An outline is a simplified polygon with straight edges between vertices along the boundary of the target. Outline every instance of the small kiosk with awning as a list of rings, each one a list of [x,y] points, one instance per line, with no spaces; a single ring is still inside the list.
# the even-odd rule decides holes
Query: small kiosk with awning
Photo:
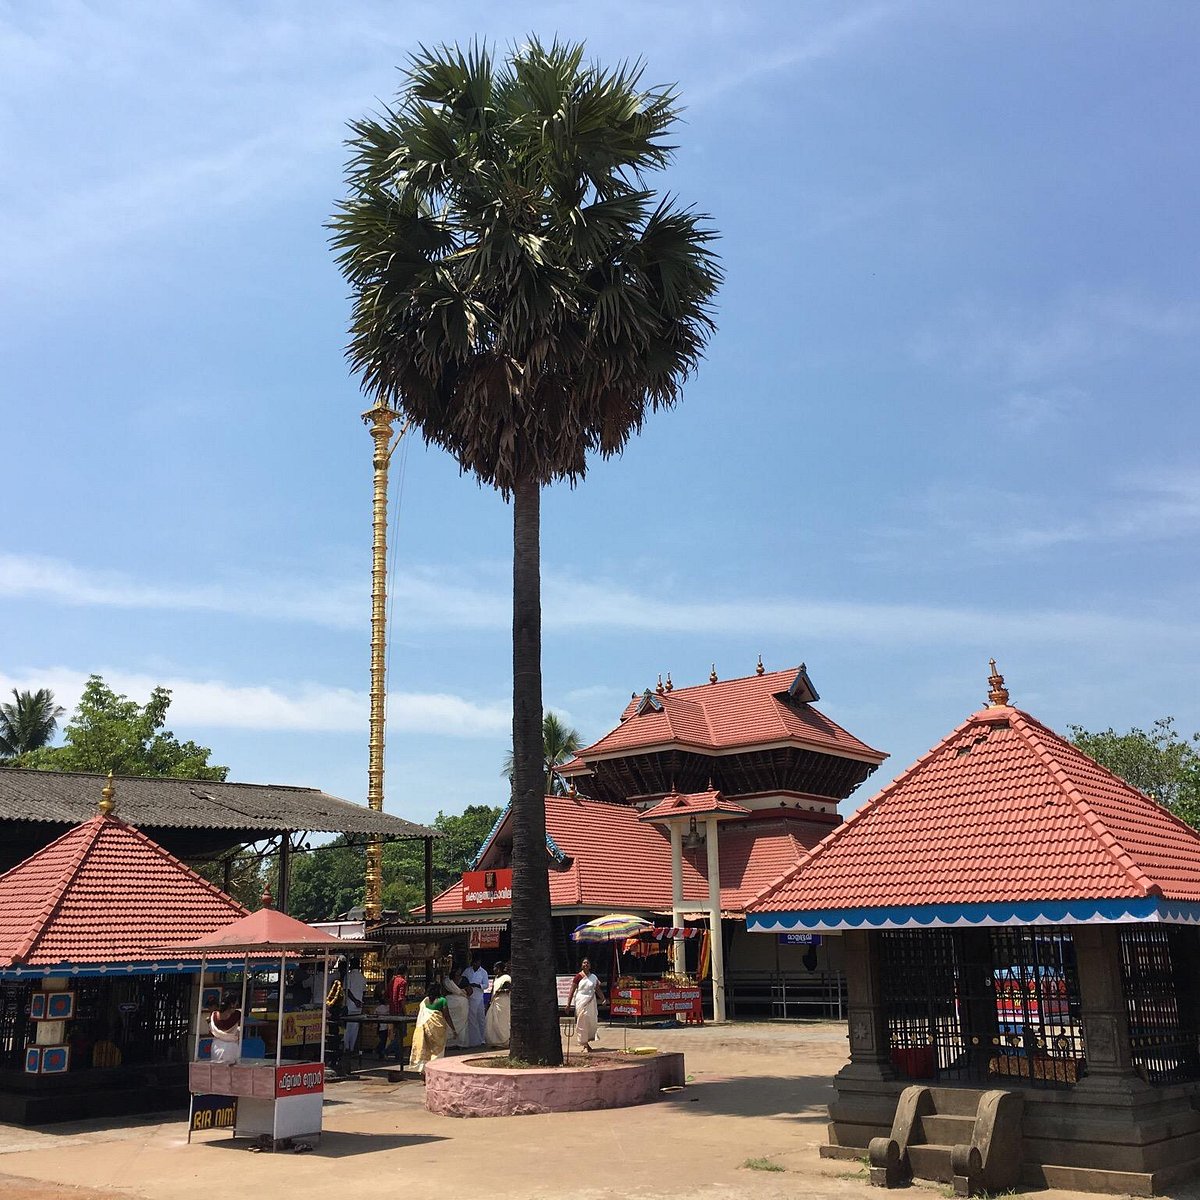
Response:
[[[344,952],[372,948],[376,943],[335,938],[267,906],[202,938],[171,948],[173,953],[200,958],[201,977],[210,958],[227,963],[236,956],[242,958],[240,1011],[245,1014],[253,994],[250,985],[256,965],[277,971],[277,1010],[270,1025],[276,1039],[264,1057],[249,1057],[243,1049],[234,1062],[206,1060],[201,1053],[204,1022],[203,988],[197,1006],[197,1031],[189,1077],[193,1116],[200,1097],[205,1106],[233,1112],[233,1136],[256,1136],[273,1149],[299,1137],[317,1136],[321,1133],[325,1075],[323,1052],[325,1041],[326,1005],[320,1006],[320,1035],[313,1059],[284,1059],[285,1008],[285,981],[289,967],[307,963],[310,969],[320,968],[324,994],[328,988],[330,962]],[[189,1119],[189,1141],[194,1122]]]

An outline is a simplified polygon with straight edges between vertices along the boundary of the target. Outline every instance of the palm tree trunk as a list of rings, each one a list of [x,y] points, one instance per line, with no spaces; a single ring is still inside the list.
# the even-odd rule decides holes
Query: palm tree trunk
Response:
[[[544,790],[545,776],[541,667],[540,548],[540,486],[534,481],[522,481],[514,487],[513,622],[513,881],[511,949],[513,979],[510,1053],[513,1058],[534,1064],[557,1065],[562,1062],[557,1008],[546,843]]]

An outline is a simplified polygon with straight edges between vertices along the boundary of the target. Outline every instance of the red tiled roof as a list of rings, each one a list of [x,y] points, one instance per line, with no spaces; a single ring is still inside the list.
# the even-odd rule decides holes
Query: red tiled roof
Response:
[[[747,815],[752,811],[737,802],[724,798],[718,790],[710,789],[702,793],[682,794],[675,792],[669,794],[660,802],[640,814],[639,821],[660,821],[666,818],[714,814]]]
[[[1200,901],[1200,834],[1024,712],[1004,705],[978,711],[829,835],[795,870],[766,890],[750,909],[764,913],[853,908],[1148,897]]]
[[[614,910],[632,909],[650,912],[670,912],[672,903],[670,839],[663,829],[639,820],[640,812],[629,806],[604,803],[577,796],[548,796],[545,800],[547,831],[572,862],[567,870],[548,872],[553,907],[595,907]],[[741,912],[749,900],[799,861],[808,848],[817,844],[835,818],[808,813],[801,818],[722,823],[719,835],[722,908]],[[706,903],[708,894],[706,848],[683,851],[684,896],[690,905]],[[434,899],[435,916],[461,913],[461,889],[457,883]],[[484,911],[472,910],[473,917],[487,917]],[[486,853],[479,869],[488,865]]]
[[[361,944],[337,937],[272,908],[264,908],[255,911],[198,938],[180,942],[177,948],[181,952],[196,952],[215,949],[240,950],[247,949],[298,948],[349,948]]]
[[[643,705],[643,698],[634,697],[623,712],[620,725],[559,769],[560,774],[570,775],[585,769],[588,760],[676,745],[707,751],[729,751],[792,742],[826,752],[880,763],[887,755],[863,743],[809,704],[785,704],[779,699],[798,676],[795,668],[653,694],[653,704]]]
[[[245,915],[245,909],[136,829],[113,817],[97,816],[72,829],[0,877],[0,966],[139,962],[162,958],[162,943],[200,937]]]

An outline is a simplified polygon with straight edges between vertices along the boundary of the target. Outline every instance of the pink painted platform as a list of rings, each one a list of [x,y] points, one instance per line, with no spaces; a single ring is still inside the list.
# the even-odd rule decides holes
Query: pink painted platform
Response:
[[[684,1056],[681,1052],[644,1055],[602,1054],[586,1068],[506,1069],[481,1066],[478,1057],[445,1059],[429,1063],[425,1070],[425,1101],[428,1111],[455,1117],[511,1116],[634,1106],[655,1101],[661,1088],[685,1084]]]

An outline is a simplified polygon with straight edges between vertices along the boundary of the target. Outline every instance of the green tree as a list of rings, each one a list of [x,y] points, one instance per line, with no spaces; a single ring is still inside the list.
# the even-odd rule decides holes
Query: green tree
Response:
[[[353,123],[347,177],[350,193],[332,218],[333,244],[354,300],[348,358],[372,401],[397,409],[480,481],[513,501],[513,975],[511,1055],[536,1064],[561,1062],[545,844],[541,666],[540,503],[543,486],[585,476],[589,454],[618,454],[652,411],[675,404],[713,329],[712,304],[721,278],[705,218],[645,189],[646,175],[669,164],[678,105],[672,88],[646,89],[640,64],[608,69],[584,62],[584,46],[530,38],[498,63],[483,45],[422,51],[410,59],[396,107]]]
[[[78,705],[64,731],[63,747],[43,747],[22,756],[15,765],[47,770],[66,770],[140,776],[157,776],[224,781],[229,768],[208,763],[212,751],[192,741],[180,742],[172,732],[164,728],[171,695],[169,688],[155,687],[145,707],[111,690],[97,674],[89,677]]]
[[[556,769],[571,759],[583,745],[581,735],[574,728],[567,726],[554,712],[548,712],[543,716],[542,739],[546,795],[563,795],[568,788]],[[514,777],[514,755],[510,750],[505,756],[501,774],[512,784]]]
[[[1136,727],[1121,734],[1110,728],[1096,734],[1078,726],[1070,726],[1071,742],[1103,766],[1170,809],[1183,820],[1196,827],[1200,827],[1200,756],[1195,747],[1200,744],[1200,732],[1189,741],[1175,730],[1173,716],[1155,720],[1148,732]]]
[[[56,732],[58,720],[66,711],[55,702],[53,692],[43,687],[34,692],[13,690],[14,703],[0,703],[0,762],[19,757],[49,744]]]

